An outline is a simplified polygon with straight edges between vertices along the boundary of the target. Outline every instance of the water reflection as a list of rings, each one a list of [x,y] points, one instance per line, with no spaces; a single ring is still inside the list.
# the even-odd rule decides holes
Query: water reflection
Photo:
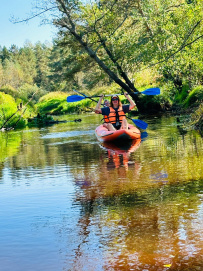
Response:
[[[107,152],[108,156],[108,160],[107,165],[108,169],[115,168],[113,167],[118,168],[123,165],[125,167],[126,171],[130,165],[135,164],[135,162],[133,161],[129,161],[130,157],[130,154],[135,151],[136,151],[137,148],[139,148],[141,141],[141,139],[137,139],[137,140],[126,142],[122,144],[120,143],[106,143],[108,142],[101,143],[101,147],[103,147]]]
[[[17,262],[19,267],[15,271],[28,270],[93,270],[97,271],[110,270],[201,270],[203,266],[203,239],[202,235],[203,207],[202,189],[203,183],[203,157],[202,138],[195,132],[181,133],[174,118],[159,118],[147,120],[149,127],[145,140],[132,142],[129,146],[115,146],[99,143],[94,134],[94,128],[98,122],[97,117],[89,116],[78,128],[77,123],[60,125],[42,129],[33,129],[20,132],[9,133],[1,138],[0,183],[1,188],[0,259],[5,271],[12,271]]]
[[[82,265],[84,270],[89,268],[94,270],[94,265],[88,265],[87,259],[94,257],[91,252],[89,256],[85,255],[85,248],[89,242],[99,246],[105,254],[105,263],[102,270],[168,270],[169,266],[171,270],[199,270],[203,263],[202,254],[203,250],[202,245],[202,229],[200,226],[202,222],[203,216],[201,211],[202,205],[199,195],[201,188],[202,182],[196,182],[196,183],[179,186],[165,186],[159,190],[146,191],[141,195],[137,193],[107,198],[85,201],[81,202],[82,207],[81,216],[78,222],[78,227],[80,227],[80,234],[84,237],[75,256],[75,266]],[[94,229],[94,239],[91,240],[92,232]],[[188,191],[190,191],[190,195],[188,198]]]

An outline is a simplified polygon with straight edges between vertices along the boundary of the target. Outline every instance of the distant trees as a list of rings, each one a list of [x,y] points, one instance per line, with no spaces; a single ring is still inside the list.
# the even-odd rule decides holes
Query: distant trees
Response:
[[[17,89],[24,84],[36,85],[41,88],[46,87],[47,90],[49,90],[48,84],[49,68],[49,57],[51,50],[51,45],[47,45],[39,43],[32,45],[31,43],[27,43],[20,49],[13,45],[8,49],[6,47],[0,48],[0,89],[2,86],[9,85]]]
[[[194,86],[203,84],[203,25],[202,0],[118,0],[94,0],[90,1],[66,0],[52,0],[40,1],[40,13],[51,11],[52,21],[58,28],[58,36],[52,46],[39,43],[34,45],[27,43],[24,47],[19,49],[14,45],[9,48],[0,48],[0,87],[6,84],[18,88],[24,84],[36,85],[49,91],[60,90],[70,90],[75,87],[91,89],[95,86],[108,85],[114,82],[123,90],[129,92],[136,91],[139,86],[145,86],[145,75],[141,76],[142,85],[136,81],[137,74],[150,69],[151,73],[155,72],[156,76],[150,83],[155,85],[159,84],[166,85],[165,90],[173,96],[185,97]],[[134,100],[138,101],[138,95],[133,95]],[[182,91],[186,92],[182,95]]]

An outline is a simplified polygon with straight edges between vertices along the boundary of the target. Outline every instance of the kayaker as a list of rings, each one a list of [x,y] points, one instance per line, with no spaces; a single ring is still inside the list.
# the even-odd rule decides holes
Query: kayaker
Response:
[[[101,96],[99,100],[95,109],[95,113],[104,115],[104,124],[106,128],[110,131],[113,131],[121,129],[128,129],[128,123],[126,119],[125,114],[127,113],[134,108],[136,104],[135,103],[132,99],[128,93],[124,93],[124,95],[128,100],[131,103],[127,105],[122,105],[118,95],[112,95],[111,97],[110,106],[101,108],[101,103],[104,96],[104,95]]]

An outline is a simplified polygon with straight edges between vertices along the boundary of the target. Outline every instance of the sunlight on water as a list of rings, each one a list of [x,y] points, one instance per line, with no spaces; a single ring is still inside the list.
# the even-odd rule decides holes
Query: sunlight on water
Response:
[[[72,137],[80,137],[86,135],[90,135],[94,134],[94,130],[90,131],[75,131],[67,132],[51,133],[46,135],[42,137],[44,139],[63,138],[63,137],[67,138]]]
[[[1,271],[18,271],[71,270],[75,271],[148,270],[202,270],[203,266],[203,195],[202,191],[203,179],[203,141],[199,133],[186,131],[181,125],[177,126],[175,117],[165,117],[153,118],[144,120],[149,124],[148,130],[142,134],[142,139],[123,146],[98,142],[94,133],[94,129],[99,122],[97,115],[85,115],[81,123],[66,123],[45,128],[28,130],[16,132],[2,133],[0,139],[1,154],[0,161],[0,191],[1,195],[0,222],[0,249]]]

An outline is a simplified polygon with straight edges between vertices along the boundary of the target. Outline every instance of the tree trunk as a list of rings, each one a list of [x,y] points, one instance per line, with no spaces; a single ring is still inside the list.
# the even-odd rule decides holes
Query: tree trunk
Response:
[[[130,94],[133,99],[136,103],[139,110],[140,104],[138,95],[134,94],[131,93],[133,92],[137,92],[137,90],[134,86],[134,85],[127,76],[125,72],[121,69],[120,65],[114,60],[112,55],[111,53],[105,45],[105,43],[104,42],[103,46],[110,58],[114,63],[116,66],[118,71],[121,76],[125,81],[125,82],[120,79],[112,70],[110,70],[108,66],[106,66],[104,62],[97,56],[96,52],[91,49],[88,45],[76,31],[76,27],[75,23],[71,19],[69,11],[66,8],[63,1],[59,0],[58,2],[60,3],[64,13],[66,14],[68,21],[68,22],[64,20],[58,21],[57,24],[67,29],[75,38],[81,45],[88,54],[100,67],[102,69],[107,73],[110,78],[115,82],[126,92]]]

